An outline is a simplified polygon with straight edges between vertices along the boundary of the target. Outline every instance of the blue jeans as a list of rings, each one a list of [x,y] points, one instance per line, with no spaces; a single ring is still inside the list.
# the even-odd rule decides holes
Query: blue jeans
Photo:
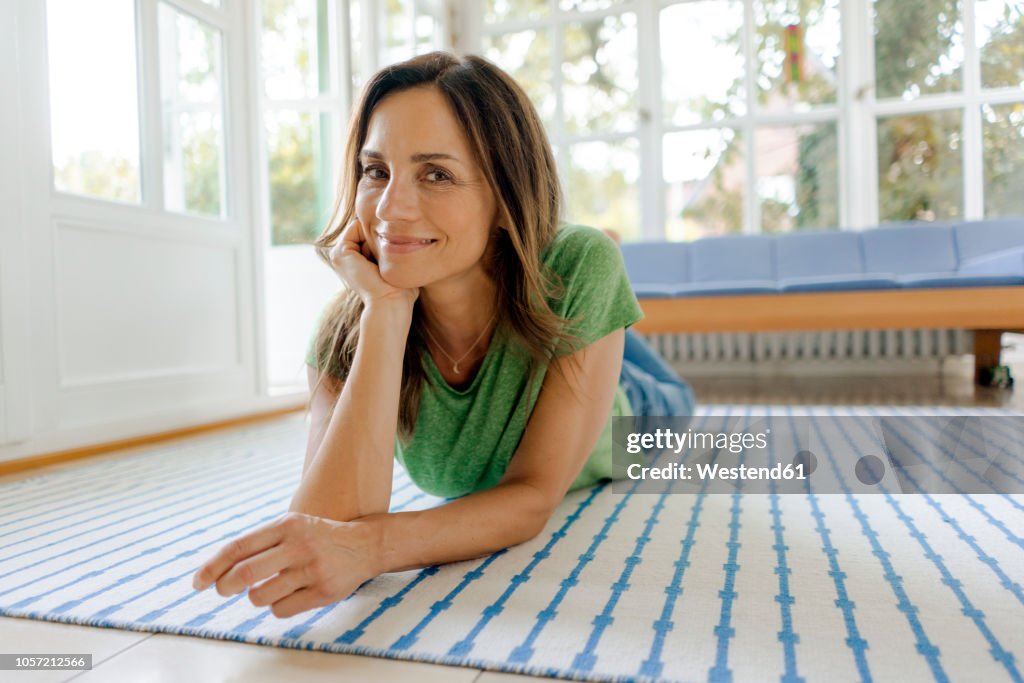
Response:
[[[627,328],[625,332],[625,342],[623,362],[619,381],[625,392],[636,416],[667,416],[692,417],[696,404],[694,394],[690,387],[638,334]]]

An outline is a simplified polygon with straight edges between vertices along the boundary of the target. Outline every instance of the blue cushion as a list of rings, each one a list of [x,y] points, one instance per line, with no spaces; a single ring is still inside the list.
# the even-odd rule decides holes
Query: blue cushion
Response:
[[[845,274],[859,274],[864,272],[861,242],[859,232],[828,232],[796,233],[777,236],[775,244],[777,273],[780,280],[795,278],[830,276]]]
[[[815,276],[780,279],[779,284],[781,290],[787,292],[846,291],[899,288],[899,284],[891,277],[886,277],[882,274],[846,274],[831,276]]]
[[[969,222],[958,225],[954,228],[955,241],[959,258],[961,262],[977,258],[995,252],[1024,246],[1024,217]]]
[[[995,286],[1012,286],[1024,284],[1024,275],[1015,275],[1011,274],[995,275],[968,274],[952,272],[938,272],[934,273],[920,273],[901,276],[896,278],[902,286],[908,288],[974,287]]]
[[[660,241],[658,242],[628,242],[621,245],[622,253],[628,276],[635,287],[640,287],[639,283],[650,284],[672,284],[683,283],[689,281],[688,243]]]
[[[674,289],[674,296],[735,295],[769,293],[779,293],[777,283],[773,280],[724,280],[707,282],[682,284]]]
[[[774,261],[772,245],[774,238],[766,235],[731,235],[729,236],[704,238],[693,242],[690,248],[692,281],[696,283],[751,280],[774,281],[775,277]]]
[[[634,294],[639,298],[664,298],[676,296],[676,291],[682,284],[671,285],[656,283],[632,283]]]
[[[1024,275],[1024,246],[1017,248],[993,253],[961,262],[958,272],[965,274],[984,275],[1017,274]]]
[[[861,233],[865,262],[865,273],[893,273],[899,275],[908,275],[918,273],[930,273],[956,270],[958,261],[954,246],[952,227],[948,225],[923,223],[889,226],[866,230]]]

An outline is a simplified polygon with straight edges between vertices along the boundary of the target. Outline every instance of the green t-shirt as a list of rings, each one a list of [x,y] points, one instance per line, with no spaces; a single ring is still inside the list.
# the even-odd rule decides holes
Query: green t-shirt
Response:
[[[469,387],[457,391],[445,382],[428,352],[423,352],[427,381],[422,391],[419,414],[412,439],[405,445],[396,442],[395,456],[422,490],[437,496],[452,498],[492,487],[500,480],[521,439],[540,390],[547,367],[541,370],[528,396],[530,358],[503,326],[497,328],[482,364]],[[617,245],[603,232],[586,226],[564,225],[542,255],[542,263],[562,279],[563,297],[548,302],[557,315],[575,320],[569,329],[585,346],[642,318],[641,310],[629,283]],[[612,477],[611,417],[632,414],[629,403],[621,386],[617,390],[605,428],[570,491]],[[316,368],[311,342],[306,363]]]

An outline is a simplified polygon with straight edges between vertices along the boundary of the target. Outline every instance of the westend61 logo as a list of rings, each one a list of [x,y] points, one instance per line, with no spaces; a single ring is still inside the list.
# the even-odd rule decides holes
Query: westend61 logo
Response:
[[[825,411],[796,415],[789,411],[769,415],[673,417],[613,417],[613,491],[617,493],[837,493],[1024,494],[1024,417],[1011,415],[885,415],[873,410],[840,414]]]

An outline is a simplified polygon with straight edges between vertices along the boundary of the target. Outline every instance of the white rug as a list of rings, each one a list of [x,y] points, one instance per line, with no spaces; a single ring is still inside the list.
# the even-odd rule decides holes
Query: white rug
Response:
[[[295,418],[196,439],[117,461],[91,463],[59,473],[0,486],[0,614],[117,628],[185,634],[278,646],[356,653],[588,680],[813,681],[1022,680],[1024,640],[1024,496],[995,493],[985,495],[833,494],[618,494],[608,484],[570,494],[538,538],[485,559],[380,576],[337,605],[282,621],[240,596],[225,600],[212,591],[196,594],[189,585],[195,568],[225,541],[284,512],[300,472],[306,434],[302,418]],[[392,509],[418,509],[441,503],[417,490],[398,471]],[[725,415],[747,414],[748,406],[716,406],[697,417],[708,429]],[[805,410],[757,407],[756,411],[778,420]],[[1006,414],[972,408],[971,414]]]

